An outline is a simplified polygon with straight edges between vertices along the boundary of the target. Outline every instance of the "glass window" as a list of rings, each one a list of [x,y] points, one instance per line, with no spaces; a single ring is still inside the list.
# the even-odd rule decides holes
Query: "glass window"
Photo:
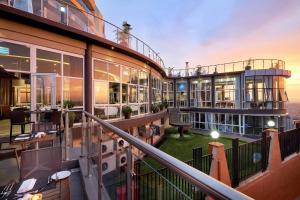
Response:
[[[63,96],[64,100],[70,100],[75,103],[73,104],[76,106],[83,106],[83,81],[82,79],[72,78],[68,78],[64,77],[64,81]]]
[[[7,70],[24,71],[30,71],[30,48],[23,45],[15,44],[7,42],[1,42],[0,40],[0,66]]]
[[[109,83],[109,103],[112,104],[116,104],[120,103],[120,84],[118,83]]]
[[[148,91],[146,87],[140,87],[139,90],[139,102],[141,103],[148,102]]]
[[[128,103],[128,85],[126,84],[122,84],[122,103]]]
[[[94,79],[101,80],[108,80],[107,69],[107,63],[102,61],[94,60]]]
[[[77,77],[83,77],[83,59],[81,58],[76,57],[67,55],[64,55],[63,58],[64,62],[63,64],[63,68],[64,76]]]
[[[39,49],[37,49],[37,59],[36,63],[37,67],[36,71],[39,73],[57,73],[57,74],[61,75],[61,54],[48,51]]]
[[[125,83],[130,83],[130,68],[123,66],[122,69],[122,82]]]
[[[95,104],[108,104],[108,84],[107,82],[103,82],[95,81],[94,84],[94,90]]]
[[[140,71],[139,84],[142,85],[146,85],[144,86],[148,85],[148,74],[146,72]]]
[[[109,81],[115,82],[119,82],[120,80],[120,65],[116,64],[109,63],[108,66],[108,77]]]
[[[136,103],[137,101],[137,87],[132,85],[129,85],[129,103]]]
[[[130,79],[132,84],[138,84],[138,70],[136,69],[131,69]]]

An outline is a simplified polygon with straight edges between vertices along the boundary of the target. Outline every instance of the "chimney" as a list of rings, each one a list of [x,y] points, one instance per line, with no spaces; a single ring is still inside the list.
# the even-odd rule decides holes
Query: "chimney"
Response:
[[[185,67],[185,75],[188,76],[189,76],[189,62],[185,62],[186,66]]]

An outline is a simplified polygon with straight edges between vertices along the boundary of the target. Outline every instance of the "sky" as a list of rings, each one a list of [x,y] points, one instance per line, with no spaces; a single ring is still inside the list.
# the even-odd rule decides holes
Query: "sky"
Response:
[[[286,64],[286,68],[292,71],[292,77],[286,81],[286,87],[290,102],[300,102],[300,95],[298,94],[300,87],[300,0],[183,0],[96,0],[97,5],[102,13],[104,18],[116,25],[121,26],[123,21],[126,21],[133,26],[131,33],[149,44],[163,59],[166,67],[183,68],[187,60],[191,66],[202,65],[210,65],[234,61],[246,60],[250,58],[276,58],[285,60]]]

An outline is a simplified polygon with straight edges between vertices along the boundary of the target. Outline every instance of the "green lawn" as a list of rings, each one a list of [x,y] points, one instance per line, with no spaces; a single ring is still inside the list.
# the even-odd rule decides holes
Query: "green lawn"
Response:
[[[202,147],[203,155],[209,154],[208,153],[208,143],[213,141],[213,140],[210,136],[192,133],[184,134],[184,138],[180,138],[176,128],[168,128],[170,129],[166,129],[166,138],[158,148],[163,151],[176,158],[183,161],[187,161],[192,159],[192,149]],[[220,137],[217,141],[222,143],[225,145],[225,149],[231,147],[231,139],[227,138]],[[156,162],[152,159],[147,157],[143,160],[146,162],[156,169],[162,167]],[[141,169],[142,171],[146,172],[150,170],[151,169],[144,164]],[[241,140],[240,143],[244,143]]]

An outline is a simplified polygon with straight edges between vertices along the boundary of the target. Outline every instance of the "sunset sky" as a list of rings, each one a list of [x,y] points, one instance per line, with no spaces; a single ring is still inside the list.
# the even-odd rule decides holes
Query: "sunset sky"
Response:
[[[252,58],[276,58],[286,60],[286,67],[292,71],[292,77],[287,80],[287,89],[290,102],[300,102],[300,0],[197,0],[105,0],[96,0],[97,4],[101,11],[105,19],[119,26],[120,26],[125,19],[133,28],[132,33],[149,44],[155,50],[159,52],[164,61],[166,66],[182,68],[185,61],[189,61],[193,67],[198,64],[207,65],[234,61],[245,60]]]

